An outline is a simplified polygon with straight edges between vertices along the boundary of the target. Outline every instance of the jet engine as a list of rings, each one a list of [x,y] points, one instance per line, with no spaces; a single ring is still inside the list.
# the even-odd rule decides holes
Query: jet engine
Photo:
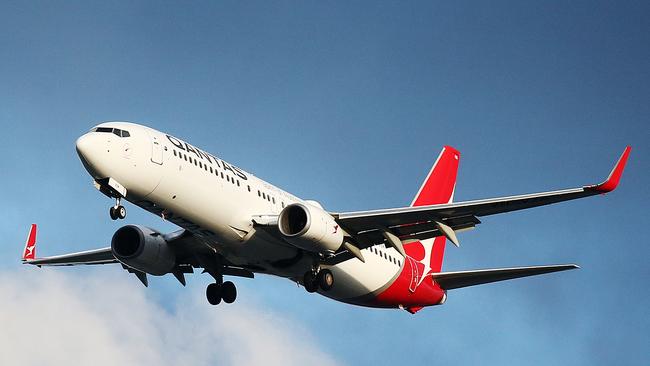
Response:
[[[333,252],[339,249],[344,241],[344,233],[332,216],[321,208],[310,204],[295,203],[289,205],[282,210],[278,218],[278,229],[287,242],[300,248],[312,252]]]
[[[139,271],[154,275],[163,275],[170,272],[176,264],[176,256],[163,237],[160,233],[146,227],[133,225],[127,225],[117,230],[112,238],[111,245],[112,252],[116,259],[125,265]]]

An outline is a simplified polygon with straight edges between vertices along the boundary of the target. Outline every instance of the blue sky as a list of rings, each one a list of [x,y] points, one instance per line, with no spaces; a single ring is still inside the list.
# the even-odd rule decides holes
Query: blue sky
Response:
[[[4,134],[0,148],[4,210],[0,210],[3,240],[0,246],[0,286],[13,296],[0,298],[0,314],[14,320],[37,300],[48,314],[48,299],[66,309],[71,301],[103,328],[114,315],[107,304],[122,296],[142,314],[156,313],[168,328],[158,328],[154,317],[136,334],[127,315],[121,330],[97,336],[153,339],[148,348],[163,356],[183,348],[183,340],[169,336],[177,326],[216,327],[207,335],[219,344],[240,326],[251,332],[236,339],[289,348],[272,360],[299,364],[308,357],[288,346],[298,339],[324,363],[499,363],[644,364],[650,342],[648,237],[650,108],[650,6],[645,2],[407,2],[88,2],[0,2],[0,125]],[[39,255],[48,255],[105,246],[119,225],[107,218],[110,201],[96,191],[74,152],[74,140],[98,122],[110,120],[134,121],[174,134],[301,197],[319,200],[330,211],[407,206],[443,145],[450,144],[462,152],[456,197],[457,201],[580,186],[602,180],[627,144],[634,148],[619,190],[609,195],[483,219],[475,231],[461,234],[462,248],[448,247],[444,270],[571,262],[583,266],[577,271],[452,291],[445,306],[426,309],[417,314],[352,307],[309,294],[287,281],[261,276],[253,280],[237,280],[240,296],[235,306],[205,309],[189,300],[203,303],[208,275],[193,275],[183,290],[171,276],[152,279],[147,290],[119,267],[44,269],[24,268],[17,262],[30,222],[40,223]],[[55,338],[64,345],[79,339],[69,327],[85,327],[74,314],[35,349]],[[130,205],[128,221],[170,231],[175,227]],[[197,355],[211,360],[224,351],[230,364],[243,363],[235,348],[217,349],[197,348]],[[193,322],[184,311],[186,305],[198,314]],[[34,296],[20,295],[22,287],[34,288]],[[123,342],[115,341],[115,350],[125,351]],[[24,332],[20,321],[10,333]],[[137,364],[141,359],[113,360]],[[95,310],[106,307],[110,316]]]

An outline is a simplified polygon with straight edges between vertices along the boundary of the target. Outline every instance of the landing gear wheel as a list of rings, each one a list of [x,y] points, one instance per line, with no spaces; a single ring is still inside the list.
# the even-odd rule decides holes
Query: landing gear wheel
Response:
[[[109,212],[110,216],[112,220],[117,220],[118,218],[117,214],[116,209],[115,207],[110,207]]]
[[[206,295],[208,302],[212,305],[217,305],[221,302],[222,298],[222,292],[221,285],[220,285],[216,283],[209,284],[206,290]]]
[[[229,304],[234,302],[237,296],[237,291],[235,286],[234,283],[230,282],[231,281],[227,281],[222,284],[221,289],[221,295],[224,302]]]
[[[334,280],[333,275],[331,271],[327,269],[324,269],[320,271],[319,272],[316,279],[317,279],[317,283],[320,288],[324,291],[329,291],[332,287],[334,283]]]
[[[316,292],[318,289],[318,283],[315,276],[312,271],[307,271],[309,272],[306,272],[303,278],[303,284],[307,292],[312,293]]]
[[[117,197],[114,206],[110,208],[109,213],[112,220],[123,219],[126,217],[126,211],[125,207],[121,205],[121,197]]]
[[[126,215],[126,211],[125,207],[120,205],[115,210],[117,218],[121,219],[125,219]]]

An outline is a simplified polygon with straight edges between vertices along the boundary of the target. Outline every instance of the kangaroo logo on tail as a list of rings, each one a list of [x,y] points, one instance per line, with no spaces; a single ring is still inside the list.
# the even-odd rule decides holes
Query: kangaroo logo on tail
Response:
[[[37,228],[37,224],[32,224],[26,241],[25,248],[23,254],[23,258],[22,256],[23,261],[35,259],[36,240]]]

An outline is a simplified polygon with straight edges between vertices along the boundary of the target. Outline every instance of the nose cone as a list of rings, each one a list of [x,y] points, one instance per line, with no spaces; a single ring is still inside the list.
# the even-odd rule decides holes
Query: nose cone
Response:
[[[76,142],[76,150],[80,158],[84,159],[84,157],[90,154],[91,146],[91,142],[88,134],[85,134],[78,138]]]
[[[97,163],[99,159],[99,153],[101,148],[98,143],[96,136],[92,136],[92,133],[88,133],[78,138],[76,142],[76,150],[79,157],[85,168],[91,175],[95,176],[97,171]]]

